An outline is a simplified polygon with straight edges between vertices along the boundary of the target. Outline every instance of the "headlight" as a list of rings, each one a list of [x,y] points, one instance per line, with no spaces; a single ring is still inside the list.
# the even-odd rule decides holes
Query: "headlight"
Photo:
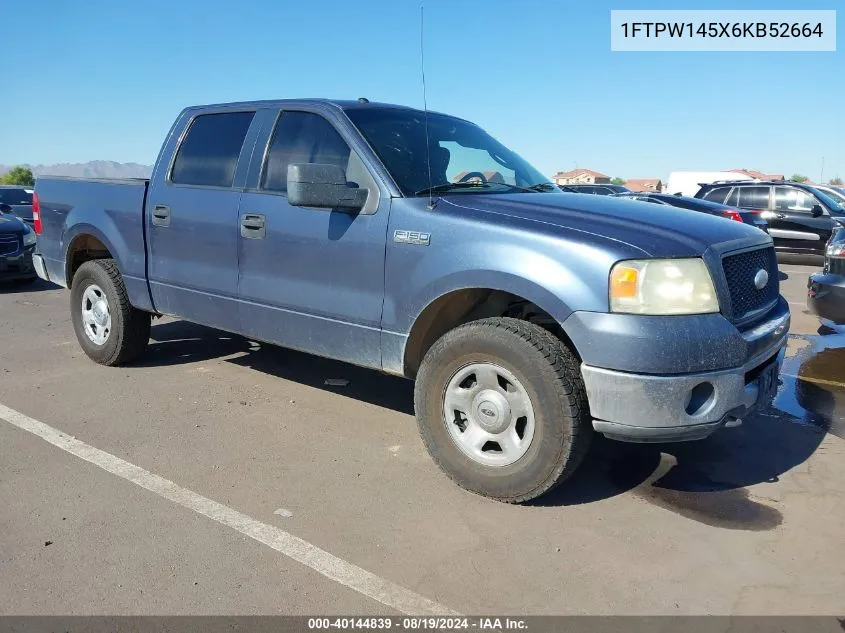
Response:
[[[714,313],[720,311],[713,282],[708,269],[703,260],[699,258],[681,259],[628,260],[617,263],[611,270],[609,293],[610,308],[612,312],[655,315]]]
[[[36,244],[37,237],[34,231],[33,231],[27,226],[25,231],[23,235],[23,241],[24,247],[27,247]]]

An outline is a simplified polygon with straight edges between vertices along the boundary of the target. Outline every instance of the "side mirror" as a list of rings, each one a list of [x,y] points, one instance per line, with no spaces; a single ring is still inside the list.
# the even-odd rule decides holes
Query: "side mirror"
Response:
[[[0,213],[12,213],[13,211],[12,207],[7,204],[0,204]]]
[[[351,210],[358,211],[362,209],[367,200],[369,190],[362,188],[349,187],[342,169],[336,165],[324,164],[309,164],[289,164],[287,175],[287,193],[288,201],[292,206]]]
[[[821,205],[817,204],[814,204],[811,209],[811,213],[812,217],[819,217],[823,215],[823,209]]]

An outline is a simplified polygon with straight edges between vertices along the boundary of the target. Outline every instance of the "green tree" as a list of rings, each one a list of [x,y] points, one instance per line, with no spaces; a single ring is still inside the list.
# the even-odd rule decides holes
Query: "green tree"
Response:
[[[798,174],[793,174],[790,178],[791,181],[796,182],[802,183],[807,181],[808,177]]]
[[[618,185],[623,185],[625,184],[625,180],[619,177],[616,177],[611,180],[612,185],[613,184]]]
[[[20,166],[16,166],[0,177],[0,184],[31,186],[34,186],[35,180],[33,173],[28,167]]]
[[[843,179],[839,177],[834,177],[836,178],[831,179],[829,184],[836,186],[842,186],[843,184]]]

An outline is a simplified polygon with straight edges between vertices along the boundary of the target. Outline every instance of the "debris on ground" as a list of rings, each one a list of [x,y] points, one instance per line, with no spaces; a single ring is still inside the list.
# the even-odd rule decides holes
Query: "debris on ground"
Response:
[[[332,386],[345,387],[349,385],[350,381],[346,379],[340,378],[330,378],[325,380],[324,384],[327,386]]]

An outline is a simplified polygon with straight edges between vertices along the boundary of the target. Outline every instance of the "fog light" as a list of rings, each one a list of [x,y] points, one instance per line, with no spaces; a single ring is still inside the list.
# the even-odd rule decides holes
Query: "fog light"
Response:
[[[685,410],[688,415],[693,416],[703,413],[709,406],[713,400],[715,391],[713,385],[708,382],[703,382],[694,387],[689,393]]]

